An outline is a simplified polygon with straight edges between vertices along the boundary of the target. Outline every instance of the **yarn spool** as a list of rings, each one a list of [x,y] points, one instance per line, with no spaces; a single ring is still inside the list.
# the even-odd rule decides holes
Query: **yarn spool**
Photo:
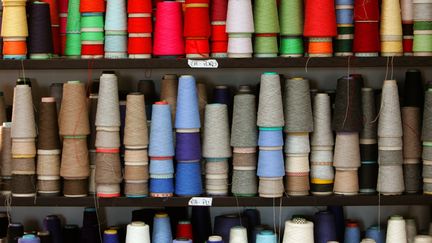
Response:
[[[257,125],[261,127],[280,127],[284,126],[284,121],[281,89],[280,82],[280,78],[278,74],[273,72],[268,72],[261,75],[260,91],[258,109],[257,121]]]
[[[354,37],[353,50],[356,56],[363,56],[367,57],[372,56],[377,56],[380,50],[379,21],[379,1],[371,1],[365,2],[360,0],[356,0],[354,7]]]
[[[135,149],[142,149],[147,147],[148,143],[148,130],[146,121],[147,121],[145,110],[145,106],[144,95],[140,93],[132,93],[127,96],[126,111],[126,115],[124,135],[124,144],[126,148]]]
[[[259,194],[260,197],[269,198],[275,198],[282,197],[284,192],[283,178],[281,177],[260,177],[259,180],[258,190]]]
[[[176,113],[175,128],[178,129],[195,129],[200,128],[201,124],[200,123],[199,115],[198,100],[196,84],[194,77],[189,75],[182,75],[179,79]]]
[[[210,25],[209,4],[210,0],[186,0],[184,7],[184,29],[183,34],[185,38],[185,49],[187,58],[204,58],[209,56],[210,50],[209,44],[208,40],[210,35]]]
[[[396,163],[389,164],[384,161],[384,154],[387,149],[392,151],[399,150],[402,133],[402,124],[399,105],[398,90],[397,85],[395,80],[385,80],[383,86],[381,100],[381,104],[380,117],[378,123],[378,129],[380,156],[380,165],[378,177],[378,183],[377,188],[380,193],[391,194],[400,194],[404,189],[403,171],[401,163],[394,159],[390,159],[396,162]]]
[[[377,243],[384,243],[385,241],[385,231],[383,230],[381,230],[379,226],[370,226],[366,231],[365,236],[368,238],[372,239]]]
[[[80,0],[68,0],[67,14],[65,40],[64,55],[69,58],[79,58],[81,55],[81,26],[80,21],[81,23],[80,10]]]
[[[313,125],[312,106],[310,97],[309,92],[310,87],[309,84],[309,80],[302,78],[292,78],[286,80],[285,87],[284,105],[285,123],[285,132],[313,132]]]
[[[246,242],[248,241],[247,234],[247,230],[245,227],[239,226],[235,226],[230,229],[229,243],[241,243]]]
[[[203,157],[208,158],[227,158],[231,157],[230,136],[229,132],[228,111],[227,105],[221,104],[210,104],[206,105],[205,114],[205,124],[204,128],[205,132],[203,142]]]
[[[415,176],[420,176],[420,171],[416,172],[411,170],[406,165],[416,164],[420,163],[421,153],[422,148],[420,138],[421,131],[420,116],[420,108],[414,107],[402,107],[402,114],[403,130],[404,134],[403,139],[403,146],[404,168],[404,172],[405,184],[406,190],[411,193],[419,191],[420,182],[421,178]],[[407,185],[417,185],[417,188],[409,187]],[[420,169],[419,165],[415,167],[409,166],[411,167]]]
[[[118,184],[122,181],[121,173],[120,162],[119,154],[114,152],[100,152],[97,148],[96,161],[96,174],[95,178],[96,182],[98,197],[118,197],[120,194],[120,189]]]
[[[430,11],[432,4],[428,1],[413,1],[412,6],[413,4],[413,15],[414,23],[413,28],[414,26],[413,48],[414,56],[432,56],[432,49],[431,47],[432,41],[430,21],[432,20],[432,16],[430,15]]]
[[[406,107],[417,107],[422,108],[424,104],[424,90],[423,85],[422,76],[420,71],[416,69],[410,69],[406,71],[405,77],[404,88],[405,94],[403,102],[403,106]]]
[[[357,194],[359,190],[358,177],[357,170],[355,169],[336,169],[335,176],[334,191],[336,194],[349,195],[355,195]]]
[[[386,242],[407,242],[406,228],[406,224],[404,219],[400,216],[392,216],[388,221],[386,238]]]
[[[89,121],[87,116],[88,112],[86,94],[85,85],[77,81],[70,81],[65,83],[63,87],[63,94],[60,112],[59,115],[59,129],[60,135],[67,136],[77,136],[88,135],[90,132],[90,128]]]
[[[12,174],[11,188],[12,196],[15,197],[34,197],[36,194],[36,185],[35,181],[36,179],[34,175],[35,174]]]
[[[12,223],[9,223],[7,231],[7,242],[17,242],[18,238],[22,236],[24,233],[24,226],[20,223],[16,223],[10,222]]]
[[[38,183],[38,192],[42,194],[51,194],[54,190],[54,194],[58,193],[60,189],[59,171],[60,161],[60,143],[58,135],[58,128],[56,108],[56,103],[54,97],[43,97],[40,106],[40,110],[38,126],[39,128],[38,151],[38,161],[37,165]],[[47,183],[53,185],[48,187]]]
[[[193,239],[192,226],[191,222],[189,221],[179,221],[176,228],[176,238],[190,239],[191,240]]]
[[[97,108],[96,119],[95,123],[99,132],[99,130],[114,131],[118,131],[117,127],[121,126],[120,119],[119,103],[118,92],[118,80],[117,76],[113,73],[103,73],[100,78],[99,96]]]
[[[256,110],[255,95],[249,94],[239,94],[234,96],[234,101],[233,114],[231,134],[231,140],[230,144],[234,147],[257,147]]]
[[[318,93],[314,99],[314,131],[312,134],[311,143],[312,147],[311,148],[312,152],[311,157],[311,190],[313,194],[320,195],[327,195],[331,193],[334,179],[334,174],[332,166],[333,158],[333,147],[334,143],[333,134],[331,128],[331,114],[330,97],[326,94]]]
[[[174,151],[170,111],[170,106],[165,102],[157,102],[153,107],[152,123],[150,137],[150,144],[149,153],[151,157],[150,166],[150,174],[151,178],[150,193],[154,196],[172,196],[174,191],[173,180],[174,167],[172,159],[174,155]]]
[[[211,56],[214,57],[224,58],[227,57],[228,39],[228,35],[226,32],[226,27],[227,9],[228,1],[224,0],[213,0],[210,5],[211,11],[210,9],[211,27]]]
[[[253,18],[252,5],[249,0],[241,0],[239,1],[228,1],[227,17],[226,22],[226,33],[228,33],[228,57],[233,58],[248,58],[252,57],[253,50],[251,37],[254,32],[254,23]]]
[[[127,26],[126,5],[126,1],[122,0],[109,0],[106,5],[105,26],[105,58],[117,59],[120,58],[127,58]]]
[[[302,240],[302,242],[309,243],[315,242],[314,241],[314,226],[313,222],[307,221],[306,219],[302,218],[294,218],[294,219],[286,221],[285,222],[285,228],[283,240],[283,243],[291,243],[298,242],[298,240]]]
[[[393,0],[382,0],[381,10],[382,8],[381,15],[380,35],[381,43],[381,56],[399,56],[403,55],[402,34],[402,26],[401,13],[400,2]]]
[[[171,243],[172,241],[172,236],[171,232],[170,219],[167,213],[159,213],[155,215],[153,223],[152,240],[153,241],[164,243]]]
[[[40,2],[36,1],[38,2],[34,2],[30,5],[29,28],[29,47],[30,59],[48,59],[52,56],[54,51],[53,46],[53,42],[51,30],[50,13],[50,5],[44,2]]]
[[[322,1],[313,0],[309,0],[305,2],[305,13],[304,36],[309,37],[308,52],[309,56],[314,57],[327,57],[332,56],[333,50],[331,38],[337,35],[336,24],[336,16],[334,4],[334,1],[330,0]]]
[[[316,213],[314,217],[314,234],[315,242],[322,243],[327,243],[328,241],[337,240],[336,232],[335,227],[335,218],[333,214],[331,212],[327,211],[321,211],[317,213]]]
[[[413,219],[406,219],[406,228],[407,242],[410,243],[414,243],[415,236],[417,235],[417,230],[416,221]]]
[[[128,1],[127,5],[128,15],[128,25],[127,29],[129,34],[128,37],[128,50],[129,58],[150,58],[152,51],[152,19],[151,21],[152,13],[152,2],[148,0],[139,0],[137,1]]]
[[[358,223],[354,221],[350,221],[346,223],[346,225],[344,237],[344,242],[350,243],[355,242],[360,242],[361,237],[360,233],[360,229]]]
[[[354,21],[353,17],[354,1],[350,1],[348,2],[336,2],[336,14],[337,30],[338,34],[336,38],[335,49],[335,56],[353,56],[352,46],[353,48],[354,28]]]
[[[359,137],[359,133],[337,133],[336,138],[334,161],[333,165],[337,168],[356,168],[360,167],[360,158]]]
[[[303,56],[303,37],[302,39],[303,31],[303,1],[295,0],[297,1],[282,0],[280,3],[279,13],[280,31],[281,38],[280,39],[280,55],[283,57],[299,57]]]
[[[405,1],[401,1],[401,15],[402,19],[403,39],[403,44],[404,56],[412,56],[413,54],[413,14],[413,7],[414,5],[412,1],[407,1],[403,0]]]
[[[343,77],[338,80],[337,88],[336,93],[334,113],[332,124],[333,129],[337,132],[360,132],[362,128],[362,112],[361,89],[363,83],[361,79],[352,76],[350,77]]]
[[[12,150],[14,150],[14,144],[18,143],[25,144],[25,148],[19,149],[26,154],[16,154],[12,151],[14,158],[30,158],[34,157],[35,153],[35,148],[34,139],[36,136],[36,132],[34,115],[32,98],[31,89],[28,85],[17,85],[14,90],[12,117],[11,137],[12,139]]]
[[[26,38],[28,35],[28,30],[26,14],[26,1],[22,0],[18,1],[7,1],[3,2],[2,25],[1,31],[1,35],[3,38],[3,59],[25,59],[27,53]]]
[[[201,170],[200,161],[188,162],[184,163],[184,162],[179,161],[176,168],[175,189],[175,194],[181,196],[191,196],[203,194],[202,193]]]
[[[136,242],[150,243],[150,229],[149,225],[145,224],[144,222],[136,221],[127,225],[126,239],[125,242],[128,243],[138,243]]]
[[[105,6],[104,1],[96,1],[92,2],[88,1],[81,1],[80,3],[81,21],[80,25],[81,33],[81,58],[86,59],[99,59],[104,57],[104,21],[103,17],[105,10]]]
[[[259,0],[254,3],[254,14],[255,36],[255,40],[254,49],[255,57],[276,57],[278,53],[277,34],[280,32],[278,14],[276,1],[267,1]]]
[[[378,157],[377,133],[376,110],[374,90],[370,88],[362,88],[362,100],[363,122],[363,128],[360,134],[360,144],[361,166],[359,169],[359,177],[360,193],[374,193],[376,190],[377,179],[378,169],[377,161]]]
[[[184,48],[183,33],[182,34],[183,27],[181,3],[168,1],[158,2],[157,4],[156,19],[154,37],[154,41],[153,54],[156,56],[182,56],[185,52]]]
[[[1,148],[0,152],[1,156],[1,164],[0,162],[1,170],[1,175],[5,184],[5,178],[11,178],[12,174],[12,152],[11,127],[11,123],[9,122],[5,122],[1,128]],[[7,193],[7,189],[6,191],[4,186],[2,189],[2,193]]]
[[[174,125],[176,109],[177,95],[178,83],[178,79],[177,75],[173,74],[165,74],[161,81],[161,84],[160,99],[165,101],[170,105],[171,113],[171,117]]]
[[[54,243],[58,243],[62,242],[62,228],[60,218],[56,215],[49,215],[45,217],[43,221],[43,226],[44,230],[48,231],[51,237],[52,242]]]

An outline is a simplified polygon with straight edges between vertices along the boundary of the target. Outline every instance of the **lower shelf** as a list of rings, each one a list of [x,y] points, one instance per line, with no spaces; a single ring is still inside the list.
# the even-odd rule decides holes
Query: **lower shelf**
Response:
[[[339,195],[323,196],[309,196],[287,197],[273,199],[269,198],[251,197],[213,197],[212,206],[217,207],[254,206],[268,207],[275,206],[323,206],[330,205],[353,206],[388,205],[432,205],[432,196],[428,195],[415,195],[380,196],[376,195],[366,195],[344,196]],[[123,197],[115,198],[95,198],[90,196],[79,198],[55,197],[47,197],[25,198],[12,197],[11,202],[11,206],[41,206],[86,207],[93,207],[97,206],[102,207],[180,207],[187,206],[191,197],[154,198],[127,198]],[[5,197],[1,197],[0,200],[3,200],[5,207],[8,201]]]

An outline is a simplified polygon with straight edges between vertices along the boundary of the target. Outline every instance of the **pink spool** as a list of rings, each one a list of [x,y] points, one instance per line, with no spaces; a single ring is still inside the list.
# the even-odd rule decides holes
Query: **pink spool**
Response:
[[[156,20],[154,34],[154,45],[153,54],[157,56],[180,56],[185,54],[184,46],[183,31],[182,10],[181,3],[177,2],[159,2],[157,5]]]

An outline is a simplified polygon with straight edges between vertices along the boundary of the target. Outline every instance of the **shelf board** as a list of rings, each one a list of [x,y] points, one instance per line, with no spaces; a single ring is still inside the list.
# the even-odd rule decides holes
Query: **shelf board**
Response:
[[[57,58],[59,59],[41,60],[0,60],[0,70],[18,70],[23,68],[29,70],[73,69],[160,69],[189,68],[187,59],[183,58],[175,59],[160,59],[156,58],[150,59],[72,59]],[[295,58],[260,58],[238,59],[217,59],[220,68],[305,68],[307,64],[307,68],[326,67],[347,67],[348,61],[352,67],[385,67],[387,62],[391,63],[391,58],[383,57],[350,57],[308,58],[307,57]],[[432,57],[394,57],[393,62],[394,66],[416,67],[421,66],[432,66]]]
[[[213,197],[213,206],[218,207],[253,206],[260,206],[264,207],[271,206],[279,206],[282,199],[282,206],[323,206],[330,205],[353,206],[390,205],[432,205],[432,196],[426,195],[407,195],[389,196],[367,195],[344,196],[338,195],[333,195],[329,196],[307,196],[291,197],[275,198],[277,199],[254,197]],[[12,197],[11,206],[46,206],[79,207],[94,207],[97,200],[99,207],[178,207],[187,206],[189,201],[190,197],[156,198],[127,198],[123,197],[117,198],[102,198],[96,199],[93,197],[73,198],[61,197],[50,197],[22,198]],[[5,202],[4,197],[1,199]]]

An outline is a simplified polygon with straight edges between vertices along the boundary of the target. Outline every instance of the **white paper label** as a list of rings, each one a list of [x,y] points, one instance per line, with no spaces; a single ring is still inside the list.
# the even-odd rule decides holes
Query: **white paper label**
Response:
[[[188,205],[191,206],[212,206],[212,198],[208,197],[193,197],[189,200]]]
[[[188,59],[188,65],[192,68],[218,68],[218,64],[217,60],[213,59],[201,60],[196,60]]]

